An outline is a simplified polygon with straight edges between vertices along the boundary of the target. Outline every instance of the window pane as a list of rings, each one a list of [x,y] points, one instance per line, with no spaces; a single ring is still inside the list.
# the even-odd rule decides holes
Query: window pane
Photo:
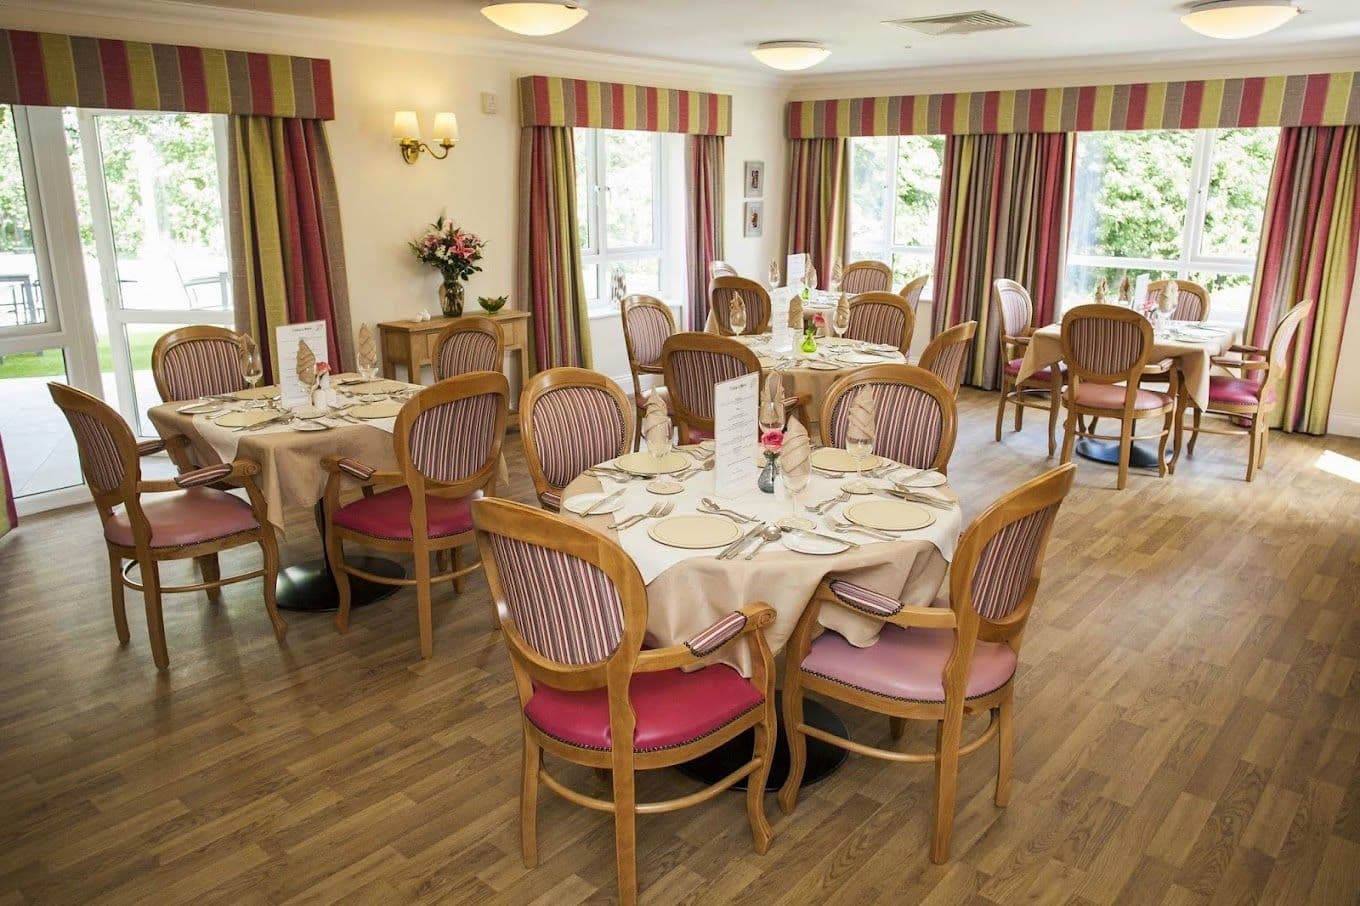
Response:
[[[49,381],[68,383],[64,352],[59,348],[0,356],[0,432],[5,440],[5,452],[14,494],[19,497],[81,484],[82,480],[73,435],[62,413],[53,402],[46,387]]]
[[[1217,131],[1213,146],[1203,234],[1200,253],[1219,257],[1256,258],[1261,222],[1278,139],[1278,129],[1234,129]]]
[[[616,270],[624,272],[627,294],[642,293],[657,295],[660,290],[660,258],[648,258],[644,259],[632,259],[612,262],[610,273]]]
[[[1179,260],[1181,253],[1186,208],[1189,195],[1194,136],[1192,131],[1159,130],[1149,131],[1081,133],[1077,140],[1075,191],[1069,245],[1070,254]]]
[[[599,281],[598,277],[599,267],[597,263],[583,263],[582,267],[584,288],[588,303],[594,304],[599,299]]]
[[[851,197],[850,202],[851,260],[870,258],[883,259],[887,257],[892,212],[890,208],[887,188],[893,178],[894,161],[892,154],[894,142],[893,138],[853,138],[851,142]]]
[[[1206,287],[1209,291],[1211,300],[1209,318],[1215,321],[1244,321],[1249,304],[1252,278],[1249,274],[1234,274],[1199,272],[1188,275],[1189,279]]]
[[[655,136],[651,133],[632,131],[605,131],[602,151],[606,157],[606,208],[607,226],[605,231],[609,249],[651,247],[657,244],[654,232],[654,193],[656,185],[654,175],[659,164]]]
[[[595,168],[595,129],[574,129],[574,140],[578,239],[580,249],[595,249],[595,238],[590,231],[591,205],[594,195],[593,191]]]
[[[895,246],[934,246],[936,235],[944,140],[942,136],[904,136],[899,139],[896,173],[896,206],[893,241]]]
[[[12,108],[8,105],[0,105],[0,329],[7,327],[21,327],[47,323],[48,315],[41,290],[34,247],[34,242]]]
[[[1146,275],[1150,281],[1177,276],[1172,270],[1145,269],[1095,266],[1072,265],[1067,268],[1061,301],[1062,310],[1093,301],[1095,285],[1102,276],[1106,280],[1110,300],[1116,300],[1120,281],[1127,273],[1131,286],[1136,286],[1140,276]],[[1168,262],[1168,268],[1174,268],[1174,264]]]
[[[893,255],[892,260],[894,275],[894,283],[891,287],[894,291],[898,290],[909,281],[923,275],[933,273],[934,263],[934,252],[921,253],[897,253]],[[933,278],[925,286],[922,297],[929,299],[933,298]]]

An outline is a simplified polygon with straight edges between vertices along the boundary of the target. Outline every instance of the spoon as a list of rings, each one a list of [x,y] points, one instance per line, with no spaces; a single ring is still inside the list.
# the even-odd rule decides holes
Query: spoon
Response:
[[[773,541],[779,539],[782,535],[781,530],[777,527],[767,523],[762,526],[759,531],[759,536],[760,540],[754,548],[744,556],[744,560],[749,560],[756,556],[764,546]]]

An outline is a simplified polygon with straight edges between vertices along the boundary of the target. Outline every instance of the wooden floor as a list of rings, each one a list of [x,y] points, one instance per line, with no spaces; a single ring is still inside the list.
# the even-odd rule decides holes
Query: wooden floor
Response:
[[[1234,439],[1208,436],[1172,480],[1135,474],[1127,491],[1115,492],[1113,469],[1079,460],[1078,485],[1060,517],[1018,678],[1016,780],[1008,810],[992,806],[993,746],[964,761],[952,862],[936,867],[927,858],[931,770],[853,758],[786,817],[767,799],[776,837],[766,857],[753,853],[738,794],[681,813],[639,819],[639,864],[645,903],[1356,903],[1360,880],[1360,485],[1316,467],[1325,449],[1360,461],[1360,441],[1274,436],[1265,473],[1251,486],[1242,481],[1245,448]],[[191,594],[166,602],[171,672],[156,675],[135,595],[128,595],[133,643],[120,649],[111,622],[102,543],[93,513],[83,508],[31,518],[0,544],[0,902],[443,902],[565,904],[614,898],[610,820],[542,793],[539,868],[521,866],[516,818],[519,733],[504,651],[492,630],[481,577],[457,600],[447,588],[436,599],[435,659],[419,661],[412,593],[357,612],[349,636],[337,636],[327,615],[291,615],[287,645],[274,644],[255,582],[230,588],[220,609]],[[961,434],[950,472],[971,517],[999,493],[1047,467],[1039,419],[998,445],[991,440],[994,395],[964,391]],[[316,555],[315,533],[301,512],[284,548],[285,563]],[[854,736],[886,741],[887,722],[846,713]],[[686,791],[692,782],[668,772],[650,778],[640,795]],[[573,772],[580,784],[601,791],[593,773]],[[919,728],[906,741],[928,746],[930,728]],[[510,468],[524,475],[515,440]],[[528,500],[522,478],[510,490]]]

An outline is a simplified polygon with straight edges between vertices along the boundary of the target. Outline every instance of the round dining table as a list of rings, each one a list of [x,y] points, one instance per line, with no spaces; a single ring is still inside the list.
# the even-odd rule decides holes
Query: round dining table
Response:
[[[868,494],[844,494],[841,487],[856,476],[816,470],[795,502],[776,481],[776,493],[763,493],[756,487],[762,457],[753,445],[749,486],[739,493],[718,495],[705,446],[679,448],[687,470],[679,474],[679,493],[661,494],[648,489],[657,485],[646,477],[629,477],[610,461],[575,479],[563,492],[563,515],[584,520],[616,540],[636,563],[646,587],[648,603],[647,641],[655,646],[677,645],[732,611],[757,600],[770,604],[777,616],[765,633],[772,653],[784,649],[798,621],[822,581],[833,576],[915,605],[931,605],[944,583],[963,522],[958,497],[946,482],[920,491],[934,502],[922,507],[932,518],[930,524],[914,530],[886,532],[880,537],[839,527],[849,508],[860,502],[891,499],[886,489],[895,481],[934,484],[944,477],[880,460],[867,480]],[[653,533],[668,519],[705,514],[716,507],[727,512],[712,523],[722,537],[737,535],[795,516],[810,522],[810,532],[790,531],[756,551],[754,535],[730,558],[720,558],[724,545],[685,549],[659,543]],[[818,622],[860,648],[874,643],[882,623],[834,604],[822,609]],[[833,771],[844,757],[844,750],[809,739],[808,784]],[[711,656],[708,663],[725,663],[749,677],[751,664],[746,646],[728,646]],[[807,719],[838,735],[848,735],[843,723],[830,711],[813,707]],[[573,515],[591,501],[620,492],[605,512],[584,516]],[[777,789],[787,772],[786,754],[777,754],[768,788]],[[620,530],[613,527],[627,517],[667,508],[665,517],[647,518]],[[749,741],[730,742],[742,760],[749,758]],[[822,513],[814,515],[807,507],[833,500]]]
[[[819,423],[823,404],[830,389],[839,379],[859,368],[879,364],[905,364],[907,360],[900,350],[891,345],[869,343],[831,336],[818,338],[816,352],[806,353],[797,348],[801,336],[795,335],[793,349],[777,349],[773,333],[734,337],[756,353],[763,371],[767,373],[777,372],[784,376],[785,394],[798,396],[807,400],[807,418],[811,427]]]

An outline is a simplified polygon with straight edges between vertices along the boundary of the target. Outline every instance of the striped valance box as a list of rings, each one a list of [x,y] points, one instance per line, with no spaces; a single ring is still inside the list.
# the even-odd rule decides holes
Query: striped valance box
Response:
[[[334,119],[330,60],[0,29],[0,103],[30,105],[255,115],[311,119]]]
[[[787,132],[792,139],[929,134],[1001,133],[1331,125],[1360,124],[1360,72],[1020,90],[789,102]]]
[[[519,79],[521,122],[522,126],[564,126],[730,136],[732,101],[730,95],[543,76],[531,76]]]

